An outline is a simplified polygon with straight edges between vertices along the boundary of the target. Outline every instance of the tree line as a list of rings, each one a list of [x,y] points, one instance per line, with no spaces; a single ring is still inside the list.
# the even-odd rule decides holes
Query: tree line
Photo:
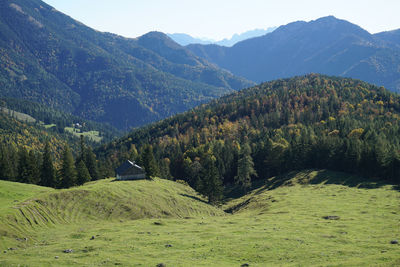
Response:
[[[374,86],[357,80],[316,75],[312,74],[300,77],[270,82],[224,97],[190,111],[138,129],[126,136],[95,149],[96,156],[81,138],[80,150],[74,158],[68,148],[64,148],[60,161],[55,163],[57,171],[45,171],[44,163],[49,162],[46,150],[41,154],[5,146],[1,145],[1,177],[8,179],[63,188],[114,175],[114,169],[127,159],[133,160],[144,167],[148,176],[157,176],[168,179],[182,180],[207,197],[211,203],[217,203],[223,196],[225,187],[233,187],[246,193],[256,179],[264,179],[291,171],[314,168],[335,170],[386,181],[395,184],[400,184],[400,97],[380,87]],[[38,171],[33,169],[32,165],[41,166]]]
[[[100,166],[91,148],[85,144],[83,136],[80,143],[80,153],[74,158],[68,143],[64,147],[60,160],[54,160],[53,153],[49,141],[45,145],[43,153],[32,150],[28,151],[26,147],[22,147],[16,148],[12,146],[4,144],[0,144],[0,178],[6,180],[39,185],[56,188],[68,188],[77,185],[81,185],[89,181],[104,178],[104,174],[109,174],[106,168]]]
[[[235,185],[243,191],[247,191],[255,179],[263,179],[290,171],[311,168],[323,168],[357,174],[366,177],[383,180],[400,185],[400,97],[382,88],[357,80],[312,74],[304,76],[270,82],[224,97],[190,111],[139,129],[125,137],[103,146],[97,150],[98,157],[109,160],[111,165],[118,165],[121,159],[129,158],[133,143],[140,152],[150,144],[162,177],[178,180],[184,180],[197,190],[215,201],[222,197],[223,186]]]

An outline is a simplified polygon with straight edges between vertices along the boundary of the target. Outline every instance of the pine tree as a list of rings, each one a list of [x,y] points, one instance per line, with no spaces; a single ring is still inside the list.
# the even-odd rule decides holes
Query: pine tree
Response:
[[[27,150],[23,147],[18,150],[18,174],[17,181],[23,183],[29,183],[30,179],[30,171],[29,166],[30,168],[29,159],[29,155]]]
[[[0,179],[9,180],[14,180],[15,178],[15,171],[13,167],[14,167],[11,161],[15,156],[16,155],[11,155],[14,151],[3,144],[0,144]]]
[[[153,149],[151,145],[146,145],[143,152],[142,156],[142,160],[141,160],[146,172],[146,176],[149,178],[155,176],[159,176],[159,172],[156,160],[155,159],[153,153]]]
[[[86,153],[84,161],[85,165],[87,168],[92,179],[92,180],[96,180],[100,179],[100,175],[99,175],[97,163],[95,155],[90,147],[89,146],[86,150]]]
[[[73,156],[68,146],[69,145],[66,145],[62,156],[62,163],[60,171],[60,187],[63,188],[68,188],[76,184],[76,169],[75,169]]]
[[[214,204],[220,200],[222,196],[223,189],[221,180],[219,176],[218,170],[215,164],[215,159],[211,154],[207,154],[203,162],[202,174],[200,182],[199,190],[203,195],[207,196],[210,204]]]
[[[32,149],[28,154],[28,167],[30,175],[29,176],[29,183],[34,184],[39,184],[41,179],[40,174],[41,174],[40,170],[41,162],[40,164],[41,159],[39,159],[39,157]]]
[[[85,183],[90,181],[91,179],[91,177],[87,168],[83,160],[80,160],[77,165],[76,167],[77,175],[77,184],[80,185],[84,184]]]
[[[76,164],[77,164],[82,160],[86,160],[86,149],[85,140],[83,135],[81,135],[80,138],[80,153],[77,158],[76,160]]]
[[[170,162],[169,158],[165,158],[160,161],[160,174],[163,179],[171,179],[170,166]]]
[[[251,176],[257,176],[257,174],[254,168],[254,165],[253,160],[251,156],[251,149],[248,143],[245,143],[242,147],[240,151],[238,163],[238,168],[237,175],[235,179],[236,184],[240,185],[242,189],[246,192],[251,186]]]
[[[57,184],[56,179],[55,171],[54,167],[51,153],[50,149],[50,145],[48,141],[45,146],[43,155],[42,156],[41,177],[41,185],[49,187],[56,187]]]

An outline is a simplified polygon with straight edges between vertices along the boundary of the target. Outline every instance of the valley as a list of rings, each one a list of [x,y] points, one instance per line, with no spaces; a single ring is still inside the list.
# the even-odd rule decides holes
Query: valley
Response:
[[[127,10],[129,17],[122,25],[137,34],[148,18],[151,29],[131,38],[86,25],[40,0],[2,0],[0,4],[0,266],[184,266],[400,266],[400,29],[372,33],[352,22],[323,14],[307,21],[284,19],[285,25],[270,28],[249,24],[255,19],[269,20],[275,14],[290,16],[286,5],[283,11],[275,9],[282,1],[267,5],[262,1],[243,4],[239,1],[220,6],[222,1],[194,6],[195,1],[176,4],[172,1],[155,3],[130,1],[101,1],[85,9],[87,2],[61,1],[90,16],[97,15],[111,27]],[[236,26],[235,32],[244,32],[214,43],[191,37],[193,29],[208,25],[215,35],[222,24],[228,27]],[[357,9],[374,26],[384,22],[365,12]],[[170,20],[178,21],[176,31],[161,31]],[[296,16],[315,9],[299,2]],[[196,10],[190,17],[185,17],[190,9]],[[218,19],[211,24],[213,11]],[[241,26],[259,30],[244,31]],[[145,7],[150,8],[144,12],[134,13]],[[101,13],[102,5],[111,5]],[[346,2],[345,10],[354,3]],[[163,32],[183,32],[187,33],[167,34]],[[263,10],[261,17],[254,13]]]

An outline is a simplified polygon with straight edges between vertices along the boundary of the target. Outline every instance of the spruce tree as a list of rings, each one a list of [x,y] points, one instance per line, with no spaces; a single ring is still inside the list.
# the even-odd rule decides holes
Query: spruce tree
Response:
[[[29,183],[34,184],[39,184],[41,179],[40,174],[41,174],[40,170],[41,162],[40,164],[41,158],[40,160],[38,156],[32,149],[28,154],[28,159],[29,179]]]
[[[142,156],[142,160],[141,160],[146,172],[146,177],[151,178],[149,177],[155,176],[159,176],[159,172],[156,160],[155,159],[153,153],[153,149],[151,145],[146,145],[143,152]]]
[[[31,172],[30,174],[29,154],[27,150],[23,147],[18,150],[18,174],[17,181],[23,183],[29,183]]]
[[[51,153],[50,149],[50,145],[48,141],[45,146],[43,155],[42,156],[41,177],[41,185],[49,187],[56,187],[57,183],[56,182],[56,176]]]
[[[99,175],[97,163],[95,155],[90,147],[89,146],[86,150],[84,161],[85,165],[87,168],[89,172],[90,176],[92,180],[96,180],[100,179],[100,175]]]
[[[75,169],[73,156],[68,146],[69,145],[66,145],[62,156],[62,163],[60,171],[60,187],[63,188],[68,188],[76,184],[76,171]]]
[[[251,186],[251,176],[257,176],[257,174],[254,168],[254,165],[253,160],[251,156],[251,149],[248,143],[245,143],[242,147],[240,151],[238,162],[237,176],[235,178],[235,182],[246,192]]]
[[[84,137],[82,134],[80,137],[80,153],[76,160],[76,164],[77,164],[82,160],[86,160],[86,147]]]
[[[11,180],[15,179],[15,171],[11,162],[12,158],[13,158],[11,154],[12,152],[13,154],[13,150],[9,149],[6,145],[2,144],[0,144],[0,179],[7,180]]]
[[[222,196],[223,190],[222,184],[221,180],[219,176],[218,170],[215,164],[215,158],[208,153],[203,161],[203,166],[199,189],[200,193],[208,197],[209,204],[214,204],[220,200]]]
[[[91,179],[91,177],[87,168],[83,160],[80,160],[77,165],[76,167],[77,175],[77,184],[80,185],[84,184],[85,183],[90,181]]]

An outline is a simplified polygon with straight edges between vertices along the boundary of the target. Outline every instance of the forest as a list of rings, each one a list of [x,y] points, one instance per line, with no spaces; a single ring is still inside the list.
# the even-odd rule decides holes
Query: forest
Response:
[[[294,170],[313,169],[325,169],[340,171],[400,185],[400,97],[382,87],[378,87],[358,80],[310,74],[293,78],[276,80],[234,93],[195,108],[189,111],[135,130],[124,137],[100,146],[92,152],[83,138],[73,160],[70,150],[64,148],[61,156],[55,163],[59,171],[54,187],[68,187],[92,179],[97,179],[114,175],[114,169],[126,159],[134,160],[140,165],[144,166],[149,177],[154,176],[175,180],[182,180],[207,197],[212,204],[218,202],[223,196],[225,187],[234,187],[242,192],[250,191],[253,181],[287,173]],[[14,173],[20,173],[8,179],[12,180],[18,178],[23,182],[37,183],[38,179],[27,180],[21,171],[27,155],[23,148],[14,153],[7,152],[1,155],[16,155],[14,161]],[[68,165],[73,171],[72,182],[63,183],[63,165]],[[46,150],[37,162],[44,162]],[[9,148],[2,146],[3,152]]]
[[[104,166],[100,166],[90,146],[87,146],[83,137],[80,138],[80,149],[75,158],[68,144],[65,144],[61,151],[59,159],[54,158],[54,153],[51,145],[49,141],[45,142],[42,154],[37,150],[32,149],[28,150],[25,146],[21,146],[17,147],[0,143],[0,176],[4,180],[33,184],[56,188],[67,188],[78,185],[82,185],[86,182],[92,181],[107,177],[111,175]]]
[[[136,130],[125,137],[107,144],[96,150],[99,158],[108,162],[112,166],[116,166],[123,160],[128,158],[141,163],[142,151],[151,149],[157,163],[156,174],[164,178],[183,180],[213,201],[221,199],[224,185],[235,185],[245,192],[250,189],[253,180],[262,179],[292,171],[313,168],[334,170],[399,184],[400,170],[400,99],[398,95],[387,90],[358,80],[310,74],[309,75],[267,82],[255,87],[238,92],[200,106],[190,111]]]
[[[0,98],[0,109],[4,108],[15,111],[30,115],[32,117],[36,120],[34,124],[37,126],[41,124],[54,126],[47,129],[60,134],[63,134],[65,128],[77,123],[82,125],[81,131],[99,131],[103,142],[109,142],[114,138],[119,136],[122,132],[109,124],[96,122],[84,119],[75,115],[48,107],[48,106],[30,101],[16,98]]]

